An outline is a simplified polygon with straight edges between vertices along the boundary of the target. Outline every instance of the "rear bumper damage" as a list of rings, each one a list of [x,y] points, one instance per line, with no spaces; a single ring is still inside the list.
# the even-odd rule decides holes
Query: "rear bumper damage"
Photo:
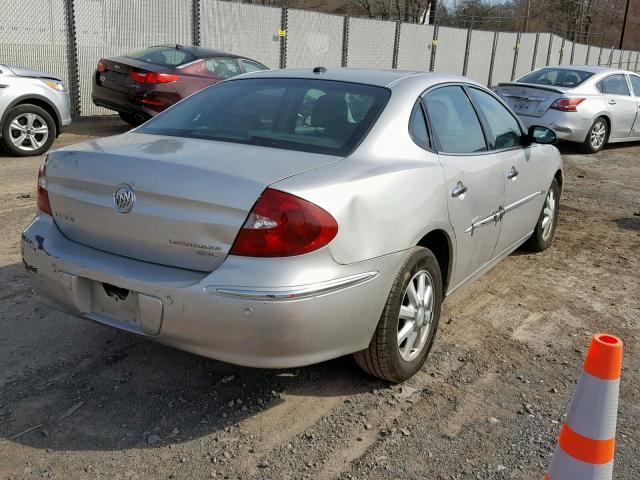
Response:
[[[572,141],[581,143],[585,141],[588,132],[591,127],[593,120],[582,115],[578,112],[565,112],[549,109],[542,117],[536,117],[524,115],[519,115],[520,119],[524,122],[527,127],[538,125],[549,128],[554,131],[560,140]]]
[[[397,271],[408,253],[402,252],[351,265],[339,265],[332,258],[327,248],[299,257],[268,259],[229,256],[221,266],[211,273],[198,272],[159,265],[110,254],[73,242],[63,236],[50,216],[40,213],[23,233],[21,245],[23,260],[33,286],[42,297],[57,308],[73,315],[139,334],[178,348],[222,361],[252,367],[281,368],[308,365],[364,349],[368,346]]]

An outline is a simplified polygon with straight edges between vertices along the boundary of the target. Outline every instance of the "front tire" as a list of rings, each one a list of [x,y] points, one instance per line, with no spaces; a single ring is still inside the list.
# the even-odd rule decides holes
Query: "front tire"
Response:
[[[48,112],[40,107],[30,104],[22,104],[11,109],[8,113],[2,126],[2,142],[7,152],[15,156],[23,157],[40,155],[46,152],[52,145],[56,136],[56,126],[54,120]]]
[[[366,372],[381,379],[396,383],[407,380],[420,370],[426,360],[433,343],[439,320],[442,298],[442,281],[440,268],[437,259],[429,249],[416,246],[400,269],[393,283],[381,317],[368,348],[354,354],[355,362]]]
[[[609,134],[609,127],[607,122],[603,117],[599,117],[594,122],[588,132],[585,140],[581,146],[581,150],[585,153],[593,154],[598,152],[603,149],[608,140]]]
[[[557,223],[561,190],[558,181],[554,178],[547,194],[544,204],[534,231],[532,235],[525,244],[526,249],[537,252],[541,252],[547,249],[551,244],[554,236]]]

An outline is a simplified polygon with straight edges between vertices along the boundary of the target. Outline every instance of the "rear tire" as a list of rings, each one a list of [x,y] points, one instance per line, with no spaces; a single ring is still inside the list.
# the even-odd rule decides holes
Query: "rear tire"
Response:
[[[396,383],[407,380],[420,370],[426,361],[434,340],[440,314],[442,298],[442,284],[441,273],[437,259],[430,250],[416,246],[400,269],[393,283],[381,317],[368,348],[354,354],[355,362],[366,372],[381,379]],[[419,300],[422,280],[424,283],[422,300]],[[411,286],[416,295],[410,292]],[[414,343],[409,344],[412,338]]]
[[[132,126],[136,127],[141,125],[149,119],[141,115],[137,114],[133,114],[122,112],[118,112],[120,119]]]
[[[534,231],[532,235],[524,245],[525,249],[536,252],[541,252],[547,249],[551,244],[554,236],[557,223],[561,190],[557,180],[554,178],[547,194],[544,204]]]
[[[7,152],[15,156],[23,157],[40,155],[48,151],[55,139],[57,134],[55,122],[49,113],[40,107],[30,104],[21,104],[11,109],[8,113],[2,126],[2,143]]]
[[[585,140],[581,145],[582,152],[590,154],[596,153],[603,149],[608,140],[609,134],[609,127],[607,121],[602,117],[598,117],[594,122],[588,132]]]

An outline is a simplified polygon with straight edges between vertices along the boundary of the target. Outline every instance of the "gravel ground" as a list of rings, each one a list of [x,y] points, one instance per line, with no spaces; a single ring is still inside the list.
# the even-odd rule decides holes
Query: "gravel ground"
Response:
[[[567,168],[560,218],[553,247],[541,254],[514,253],[480,280],[446,300],[435,345],[425,368],[403,386],[391,386],[363,375],[348,357],[310,367],[281,371],[240,368],[192,355],[56,312],[41,302],[29,287],[19,256],[19,236],[34,214],[36,172],[41,159],[0,159],[0,446],[0,479],[45,478],[69,479],[124,478],[424,479],[541,479],[549,460],[592,333],[603,330],[619,335],[626,341],[618,422],[615,479],[640,479],[640,358],[637,345],[640,310],[640,216],[632,215],[640,209],[640,145],[613,146],[594,156],[579,155],[569,146],[561,146]],[[102,120],[78,124],[58,139],[58,146],[125,131],[121,123]]]

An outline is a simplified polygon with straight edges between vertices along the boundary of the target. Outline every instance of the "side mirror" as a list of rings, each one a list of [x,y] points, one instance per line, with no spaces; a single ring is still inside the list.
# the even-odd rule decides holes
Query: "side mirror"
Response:
[[[558,138],[554,131],[546,127],[542,126],[538,126],[534,125],[529,128],[528,133],[529,138],[532,142],[542,144],[553,144],[558,142]]]

